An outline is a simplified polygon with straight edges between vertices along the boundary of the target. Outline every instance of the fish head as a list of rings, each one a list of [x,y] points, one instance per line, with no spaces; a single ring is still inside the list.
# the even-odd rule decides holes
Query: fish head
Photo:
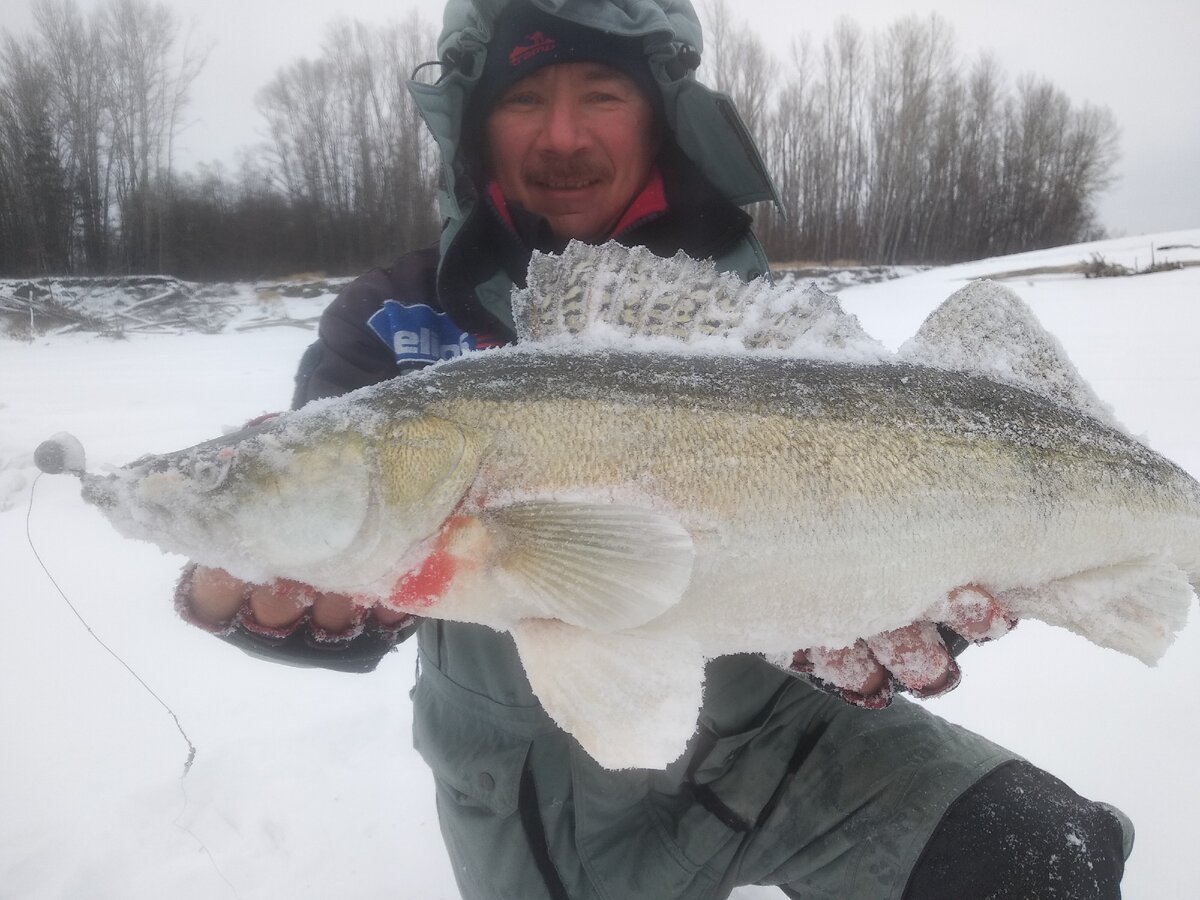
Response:
[[[350,593],[374,593],[375,585],[389,584],[408,551],[428,537],[449,514],[473,478],[477,456],[471,436],[450,422],[414,414],[371,425],[288,416],[174,453],[144,457],[107,476],[82,475],[84,499],[100,509],[119,531],[256,583],[288,577],[322,589]]]

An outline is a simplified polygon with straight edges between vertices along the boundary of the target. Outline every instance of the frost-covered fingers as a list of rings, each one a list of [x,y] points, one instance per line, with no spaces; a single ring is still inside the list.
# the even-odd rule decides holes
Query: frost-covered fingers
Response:
[[[874,636],[866,641],[872,654],[879,664],[885,668],[893,679],[914,695],[923,698],[935,696],[945,693],[957,686],[961,679],[961,672],[945,644],[935,624],[931,622],[921,622]]]
[[[961,678],[960,671],[933,623],[923,622],[879,634],[846,648],[813,648],[795,655],[793,667],[810,675],[848,702],[861,707],[875,709],[886,707],[900,687],[920,697],[931,697],[953,689]]]
[[[931,619],[879,634],[844,648],[813,648],[795,653],[791,668],[809,676],[848,702],[867,708],[881,708],[888,705],[897,690],[902,689],[921,698],[937,696],[954,689],[961,680],[961,672],[939,629],[940,624],[974,644],[1000,638],[1017,624],[992,594],[977,585],[964,585],[952,591],[939,607],[931,612]]]
[[[810,677],[821,687],[857,706],[876,709],[886,707],[891,701],[894,694],[894,685],[886,670],[876,659],[865,641],[860,640],[850,647],[833,649],[813,648],[796,652],[793,657],[791,668]]]
[[[319,639],[334,640],[350,636],[359,631],[368,617],[383,628],[394,628],[406,620],[408,615],[379,606],[364,605],[360,600],[341,594],[319,592],[310,586],[290,580],[279,580],[260,585],[253,585],[237,579],[218,568],[196,566],[192,569],[184,610],[194,622],[210,628],[230,627],[235,620],[252,632],[275,635],[289,633],[305,620]]]
[[[1008,615],[998,600],[988,591],[977,585],[964,585],[951,591],[940,608],[932,612],[931,618],[943,624],[973,643],[981,643],[1001,637],[1013,629],[1017,623],[1016,619]]]
[[[249,617],[243,617],[242,625],[249,630],[270,634],[285,634],[306,623],[312,637],[321,642],[341,641],[352,638],[361,632],[368,615],[369,607],[344,594],[320,592],[308,585],[285,579],[280,579],[264,585],[251,586],[248,598]]]
[[[248,605],[254,624],[270,630],[282,630],[291,628],[303,618],[308,609],[314,605],[317,595],[314,589],[294,581],[278,580],[265,584],[249,586]]]
[[[233,577],[223,569],[196,565],[185,576],[188,589],[186,609],[197,623],[215,627],[223,626],[234,618],[245,602],[247,587],[246,583]]]
[[[286,629],[295,628],[307,615],[307,624],[314,637],[321,641],[343,640],[359,634],[368,620],[385,629],[393,629],[411,618],[406,614],[344,594],[319,592],[310,586],[287,580],[279,580],[266,585],[252,587],[248,599],[248,606],[255,623],[267,628]]]

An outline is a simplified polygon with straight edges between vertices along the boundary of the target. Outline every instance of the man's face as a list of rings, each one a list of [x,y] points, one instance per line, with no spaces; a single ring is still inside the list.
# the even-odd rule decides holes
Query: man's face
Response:
[[[551,64],[516,83],[501,96],[486,121],[489,167],[506,198],[547,219],[556,237],[595,241],[606,237],[647,180],[657,151],[651,104],[628,76],[604,64],[586,62]]]

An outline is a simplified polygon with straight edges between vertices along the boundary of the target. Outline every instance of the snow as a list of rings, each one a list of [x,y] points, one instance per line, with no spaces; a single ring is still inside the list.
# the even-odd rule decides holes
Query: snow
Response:
[[[78,481],[64,476],[39,480],[28,527],[53,578],[94,630],[171,705],[199,751],[190,774],[179,782],[188,749],[163,708],[90,638],[40,568],[24,536],[36,445],[64,428],[80,439],[92,471],[192,444],[288,403],[295,361],[313,333],[293,327],[214,335],[135,335],[121,342],[83,334],[0,342],[0,552],[6,577],[0,602],[7,628],[0,635],[0,879],[5,897],[38,898],[312,898],[344,895],[352,878],[355,898],[454,898],[457,890],[438,833],[430,775],[409,743],[413,648],[405,645],[369,677],[297,669],[258,662],[176,619],[169,599],[182,560],[120,537],[78,497]],[[1200,825],[1188,812],[1200,805],[1200,782],[1193,759],[1200,732],[1194,686],[1200,682],[1200,628],[1193,605],[1190,624],[1155,670],[1059,630],[1026,621],[1005,639],[963,656],[964,684],[931,707],[1029,757],[1089,796],[1114,802],[1133,817],[1139,832],[1125,883],[1125,898],[1163,900],[1186,897]],[[1200,353],[1200,267],[1125,278],[1097,279],[1052,272],[1005,279],[1061,343],[1084,377],[1130,431],[1191,472],[1200,475]],[[1083,262],[1094,252],[1129,266],[1150,264],[1150,245],[1194,245],[1155,253],[1156,259],[1200,260],[1200,229],[1058,249],[925,271],[889,282],[846,288],[838,300],[892,349],[909,339],[932,308],[971,279]],[[782,896],[771,889],[743,888],[737,900]],[[287,300],[291,316],[312,315],[312,301]]]

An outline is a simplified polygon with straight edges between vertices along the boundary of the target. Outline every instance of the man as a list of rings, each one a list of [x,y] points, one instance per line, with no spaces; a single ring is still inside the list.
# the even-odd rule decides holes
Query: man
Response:
[[[416,632],[422,668],[413,694],[415,743],[434,772],[442,829],[464,898],[660,900],[725,897],[738,884],[778,884],[788,896],[853,900],[1010,897],[1116,898],[1132,829],[1108,808],[1082,799],[1060,782],[997,746],[891,696],[897,686],[925,697],[955,686],[958,670],[934,623],[923,623],[837,651],[798,651],[791,672],[749,655],[712,661],[697,732],[683,757],[663,771],[604,771],[547,717],[529,688],[510,637],[479,626],[416,621],[292,584],[246,586],[218,570],[190,569],[181,581],[177,599],[185,616],[260,656],[367,672],[392,645]],[[440,244],[356,280],[329,308],[298,375],[296,405],[403,374],[446,355],[514,339],[508,291],[522,284],[531,249],[556,250],[572,239],[642,244],[663,256],[681,250],[750,279],[768,270],[741,203],[772,198],[772,187],[728,102],[694,80],[701,34],[691,5],[681,0],[553,0],[498,2],[450,0],[440,46],[443,75],[436,84],[411,86],[444,153],[446,226]],[[954,629],[975,638],[1004,632],[1003,612],[984,593],[966,588],[947,605]],[[827,690],[815,688],[803,674],[820,674]]]

